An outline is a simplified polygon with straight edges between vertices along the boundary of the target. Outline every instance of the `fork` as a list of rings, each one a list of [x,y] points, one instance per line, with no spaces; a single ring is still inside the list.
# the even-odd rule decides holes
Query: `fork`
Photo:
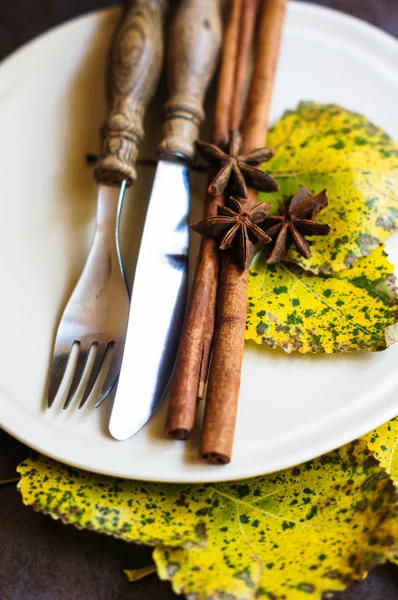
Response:
[[[119,247],[119,220],[126,187],[136,180],[135,164],[139,145],[143,138],[143,117],[147,104],[154,94],[163,60],[162,22],[167,0],[128,0],[124,3],[125,9],[113,41],[108,68],[108,116],[102,128],[101,155],[94,172],[95,178],[99,185],[97,204],[97,221],[94,241],[81,276],[64,310],[56,335],[48,388],[48,408],[52,406],[64,380],[73,347],[78,345],[78,354],[71,383],[63,407],[67,409],[78,391],[82,394],[79,408],[83,407],[97,383],[105,362],[110,365],[95,404],[96,408],[106,399],[117,380],[122,360],[129,309],[129,299]],[[92,365],[88,378],[84,377],[89,366],[89,357]],[[95,355],[91,362],[92,351]]]

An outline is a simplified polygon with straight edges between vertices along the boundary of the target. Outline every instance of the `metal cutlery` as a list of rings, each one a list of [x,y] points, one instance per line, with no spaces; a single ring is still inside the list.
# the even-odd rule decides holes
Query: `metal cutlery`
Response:
[[[216,66],[221,40],[220,0],[183,0],[168,34],[167,63],[169,86],[169,98],[164,108],[163,140],[158,149],[158,163],[146,218],[133,286],[124,356],[109,426],[111,435],[120,441],[133,435],[144,425],[158,405],[167,385],[174,363],[185,310],[188,248],[189,182],[189,167],[195,156],[195,144],[201,123],[204,119],[203,100]]]
[[[118,233],[119,218],[125,189],[136,180],[135,164],[139,145],[144,135],[142,122],[145,109],[155,90],[160,73],[163,57],[162,22],[167,0],[130,0],[125,3],[125,10],[114,38],[109,59],[107,88],[108,96],[108,116],[102,129],[101,155],[95,170],[95,177],[98,184],[97,223],[94,241],[82,274],[68,302],[59,324],[55,342],[48,389],[48,407],[52,405],[63,381],[73,346],[78,344],[78,356],[71,383],[62,408],[67,409],[79,388],[82,394],[79,409],[85,404],[96,383],[108,353],[112,352],[109,368],[99,393],[96,407],[106,398],[115,383],[119,373],[122,359],[129,309],[129,299],[119,250]],[[90,373],[84,386],[82,379],[86,373],[90,352],[95,352]]]

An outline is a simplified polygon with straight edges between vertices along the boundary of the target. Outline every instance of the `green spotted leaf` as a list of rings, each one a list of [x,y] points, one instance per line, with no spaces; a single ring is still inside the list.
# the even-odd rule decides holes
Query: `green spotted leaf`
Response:
[[[76,469],[39,455],[30,458],[19,465],[18,471],[22,476],[18,487],[26,504],[32,505],[34,509],[42,511],[57,519],[81,529],[87,529],[121,538],[127,541],[133,541],[153,545],[160,542],[171,546],[184,544],[197,545],[206,543],[201,516],[196,514],[205,504],[211,492],[208,488],[199,486],[193,489],[188,485],[172,485],[115,479]]]
[[[282,187],[277,194],[261,194],[261,200],[272,201],[274,213],[279,202],[285,202],[293,196],[301,183],[313,193],[328,189],[329,206],[318,215],[317,220],[331,225],[333,231],[327,236],[314,238],[315,244],[312,248],[312,256],[306,260],[292,249],[286,258],[301,265],[304,269],[329,274],[350,267],[359,257],[367,255],[397,229],[398,221],[398,145],[381,129],[374,126],[364,116],[353,113],[335,105],[322,105],[309,102],[300,104],[295,112],[290,111],[271,129],[267,143],[276,149],[276,157],[265,165],[266,170],[276,178]]]
[[[267,257],[264,251],[257,254],[251,266],[248,291],[248,307],[246,339],[291,351],[330,353],[363,349],[382,350],[397,340],[397,302],[393,267],[387,259],[381,245],[368,257],[359,259],[351,268],[331,277],[316,275],[290,263],[266,264]]]
[[[365,436],[364,437],[368,444],[369,449],[373,452],[380,465],[390,476],[393,480],[396,486],[398,487],[398,416]]]
[[[171,580],[176,593],[183,592],[196,600],[227,598],[232,600],[266,598],[293,600],[309,597],[320,599],[323,593],[343,589],[351,579],[363,576],[369,568],[393,554],[398,527],[394,513],[391,483],[367,450],[364,441],[347,446],[322,458],[293,469],[253,480],[217,485],[209,511],[207,528],[208,543],[206,548],[188,550],[158,546],[154,554],[160,577]]]
[[[19,487],[24,502],[64,522],[117,536],[126,540],[155,545],[154,556],[159,576],[171,581],[175,592],[184,592],[190,600],[253,600],[262,597],[278,600],[321,599],[323,593],[344,589],[351,580],[362,578],[371,567],[396,555],[398,536],[397,502],[391,480],[379,466],[364,441],[358,441],[301,466],[258,478],[214,485],[163,485],[145,482],[129,482],[86,473],[66,466],[41,456],[29,459],[20,465],[21,482]]]
[[[388,473],[398,489],[398,416],[363,437],[367,443],[369,448],[373,453],[379,462],[381,467]],[[398,554],[390,559],[390,560],[398,565]]]

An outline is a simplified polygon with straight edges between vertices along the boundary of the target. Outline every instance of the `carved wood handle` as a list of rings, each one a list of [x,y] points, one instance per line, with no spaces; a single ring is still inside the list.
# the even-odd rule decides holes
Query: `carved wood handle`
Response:
[[[126,179],[128,186],[136,180],[135,164],[139,146],[144,136],[143,125],[143,116],[148,103],[152,97],[156,88],[163,60],[163,45],[162,24],[167,0],[126,0],[123,16],[114,37],[110,53],[107,84],[108,115],[102,129],[101,155],[94,173],[96,179],[99,183],[116,184]]]
[[[199,128],[205,116],[203,108],[204,97],[216,67],[221,41],[222,24],[220,0],[182,0],[181,6],[171,26],[168,37],[167,60],[169,87],[169,98],[165,106],[165,120],[163,128],[163,140],[158,148],[158,155],[163,156],[180,156],[191,163],[195,156],[194,142],[198,138]]]

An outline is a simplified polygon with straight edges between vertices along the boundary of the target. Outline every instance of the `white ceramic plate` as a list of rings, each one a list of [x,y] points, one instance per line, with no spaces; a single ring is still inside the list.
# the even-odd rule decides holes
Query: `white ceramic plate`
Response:
[[[203,465],[197,459],[198,429],[189,443],[166,441],[162,434],[165,404],[139,434],[125,442],[116,442],[107,434],[108,405],[95,412],[89,403],[82,411],[57,407],[45,411],[46,380],[57,322],[84,264],[93,234],[96,188],[84,155],[98,149],[98,129],[104,114],[103,75],[109,41],[118,16],[116,9],[90,14],[62,26],[29,44],[5,61],[0,69],[0,180],[1,184],[0,255],[0,364],[0,422],[3,428],[30,446],[64,462],[93,471],[130,478],[177,482],[215,481],[259,475],[299,463],[339,446],[374,428],[398,413],[398,345],[378,354],[362,353],[331,356],[289,355],[251,344],[246,347],[233,461],[226,467]],[[361,112],[398,139],[398,42],[372,27],[336,12],[303,3],[291,2],[288,12],[272,110],[272,121],[304,99],[334,103]],[[138,183],[127,197],[123,224],[134,223],[134,231],[124,236],[124,250],[131,272],[154,169],[140,167]],[[152,157],[159,138],[159,108],[165,97],[163,90],[153,103],[147,119],[148,136],[140,156]],[[201,192],[195,195],[192,219],[199,217]],[[193,188],[203,190],[205,180],[193,177]]]

